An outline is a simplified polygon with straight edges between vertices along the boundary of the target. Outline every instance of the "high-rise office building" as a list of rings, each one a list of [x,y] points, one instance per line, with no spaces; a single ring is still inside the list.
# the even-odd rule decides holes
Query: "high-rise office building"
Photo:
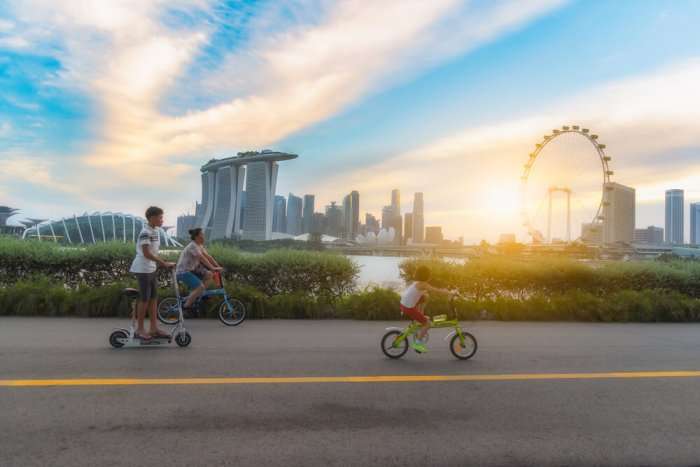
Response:
[[[404,242],[406,245],[409,241],[413,242],[413,222],[414,222],[412,213],[404,213],[404,232],[403,230],[404,237]]]
[[[326,230],[326,217],[324,213],[316,212],[313,214],[312,229],[310,233],[315,234],[323,234]]]
[[[690,243],[694,245],[700,244],[700,203],[690,203]]]
[[[610,244],[618,242],[632,243],[634,237],[635,221],[636,196],[634,188],[628,187],[615,182],[611,182],[604,185],[604,192],[605,196],[603,210],[603,244]]]
[[[233,157],[211,160],[201,168],[202,174],[202,202],[197,211],[197,226],[204,228],[210,239],[231,238],[243,229],[245,238],[265,240],[270,238],[272,226],[273,199],[277,176],[277,161],[295,159],[297,155],[266,150],[261,152],[245,152]],[[246,185],[247,197],[245,207],[247,218],[245,223],[241,223],[242,193],[244,178]]]
[[[340,206],[337,205],[335,201],[326,207],[325,215],[326,227],[325,231],[328,235],[336,237],[341,237],[343,233],[343,225],[344,213]]]
[[[359,232],[359,192],[353,191],[343,198],[343,224],[344,238],[351,240],[355,239]]]
[[[677,189],[666,190],[665,197],[665,239],[666,243],[679,245],[684,243],[684,194],[683,190]]]
[[[286,224],[286,200],[284,196],[276,195],[275,197],[273,217],[273,222],[272,231],[274,232],[287,233]]]
[[[359,232],[360,223],[359,216],[360,208],[359,191],[353,190],[350,194],[352,205],[351,226],[352,224],[352,239],[355,239]]]
[[[177,216],[176,233],[176,237],[182,239],[188,238],[189,230],[195,228],[196,224],[196,216],[189,214]]]
[[[313,215],[315,211],[315,196],[310,194],[305,194],[303,200],[303,214],[302,229],[302,233],[309,233],[312,231],[313,223]]]
[[[343,198],[343,203],[342,207],[343,211],[343,238],[348,239],[353,239],[352,226],[352,215],[353,211],[352,200],[350,193]]]
[[[398,189],[393,189],[391,193],[391,206],[396,216],[400,215],[401,211],[400,198],[400,190]]]
[[[388,229],[393,226],[394,216],[394,211],[391,205],[382,207],[381,226],[382,229]]]
[[[438,244],[442,242],[443,240],[442,228],[439,226],[429,226],[425,228],[425,239],[426,243]]]
[[[635,229],[633,242],[637,243],[659,245],[664,244],[664,229],[659,227],[651,226],[646,227],[648,228],[640,229]]]
[[[377,220],[375,216],[369,213],[366,213],[365,218],[365,228],[366,232],[372,232],[376,234],[378,233],[380,229],[380,225],[378,220]]]
[[[302,222],[303,224],[302,215],[303,210],[302,205],[302,198],[289,193],[287,201],[287,214],[286,218],[287,228],[287,233],[296,236],[302,234]]]
[[[424,211],[423,192],[418,192],[414,194],[413,211],[412,210],[413,224],[412,230],[413,236],[413,243],[420,243],[424,241]]]

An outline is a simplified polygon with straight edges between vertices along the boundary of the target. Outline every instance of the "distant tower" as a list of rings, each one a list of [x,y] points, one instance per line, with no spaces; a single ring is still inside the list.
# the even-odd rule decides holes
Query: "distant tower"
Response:
[[[303,200],[303,222],[302,233],[310,233],[313,228],[313,216],[315,209],[315,196],[311,194],[305,194]]]
[[[700,244],[700,203],[690,203],[690,243],[694,245]]]
[[[351,221],[352,229],[352,240],[359,234],[360,224],[359,214],[360,210],[359,191],[354,190],[350,193],[352,205],[352,217]]]
[[[413,209],[412,214],[413,222],[412,231],[413,243],[422,243],[424,240],[424,209],[423,192],[418,192],[414,194]]]
[[[617,242],[624,242],[629,243],[633,242],[636,219],[635,220],[636,200],[636,196],[635,189],[613,182],[609,182],[604,185],[604,192],[605,200],[603,208],[603,235],[602,239],[604,244],[611,244]]]
[[[412,213],[404,213],[404,235],[405,243],[408,243],[409,239],[413,240],[413,225],[414,221]]]
[[[287,203],[287,233],[296,236],[302,234],[302,213],[303,209],[302,204],[302,198],[289,193]]]
[[[275,200],[273,218],[273,225],[272,229],[274,233],[275,232],[286,233],[286,200],[284,196],[276,195]]]
[[[678,245],[683,244],[684,238],[684,194],[683,190],[677,189],[666,190],[665,197],[665,243]]]

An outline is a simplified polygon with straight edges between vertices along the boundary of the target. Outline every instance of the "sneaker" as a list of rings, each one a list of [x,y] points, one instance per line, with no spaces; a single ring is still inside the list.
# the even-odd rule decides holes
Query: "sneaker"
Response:
[[[421,353],[426,353],[427,349],[425,345],[420,340],[416,339],[411,343],[411,346],[416,352]]]

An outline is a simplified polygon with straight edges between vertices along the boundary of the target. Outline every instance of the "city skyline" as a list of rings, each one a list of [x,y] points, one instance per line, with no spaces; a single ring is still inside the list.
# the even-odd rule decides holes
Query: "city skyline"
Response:
[[[77,212],[115,210],[141,215],[147,205],[162,205],[170,224],[200,195],[199,165],[210,156],[267,147],[305,155],[280,176],[278,193],[314,193],[316,206],[326,206],[343,186],[361,193],[363,210],[378,215],[386,204],[385,188],[399,185],[404,193],[430,192],[425,208],[425,225],[442,225],[445,237],[495,241],[501,232],[519,231],[518,174],[534,142],[546,132],[565,124],[586,125],[602,136],[613,158],[614,181],[636,189],[638,226],[657,225],[664,214],[664,190],[670,187],[684,189],[686,202],[700,201],[700,170],[695,163],[700,146],[700,55],[697,50],[700,4],[691,1],[657,2],[651,0],[608,2],[543,0],[470,3],[457,1],[356,3],[325,2],[306,7],[303,0],[293,16],[284,2],[231,4],[211,1],[100,3],[88,11],[75,2],[7,0],[0,16],[0,83],[4,90],[0,114],[0,203],[21,208],[25,217],[67,217]],[[586,218],[597,188],[594,156],[573,144],[547,153],[548,158],[580,162],[572,206],[573,219]],[[568,168],[551,164],[548,182],[564,185],[573,177]],[[388,29],[378,18],[402,16],[401,27]],[[683,238],[690,238],[687,221]]]

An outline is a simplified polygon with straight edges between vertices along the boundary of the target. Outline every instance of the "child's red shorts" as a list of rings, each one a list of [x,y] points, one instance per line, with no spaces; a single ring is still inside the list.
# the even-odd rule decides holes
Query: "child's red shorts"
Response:
[[[400,305],[401,310],[403,314],[411,319],[420,323],[424,324],[429,320],[423,313],[418,306],[420,304],[425,300],[422,296],[417,305],[412,308],[405,307],[404,305]]]

